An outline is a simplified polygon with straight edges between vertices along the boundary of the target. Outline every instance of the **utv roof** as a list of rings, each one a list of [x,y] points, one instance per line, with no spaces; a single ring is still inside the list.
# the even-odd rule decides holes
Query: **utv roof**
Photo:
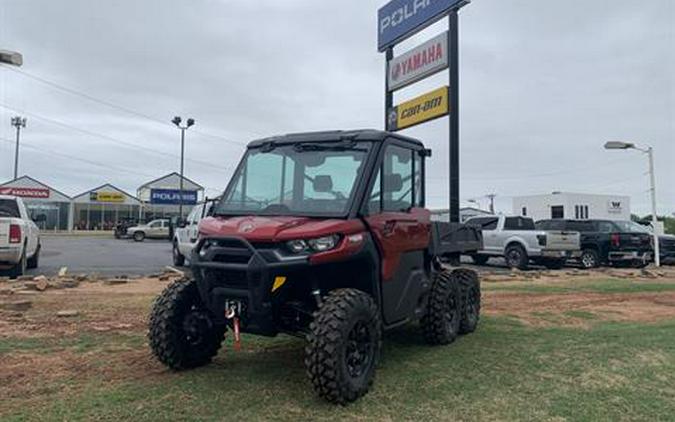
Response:
[[[270,137],[253,141],[248,144],[248,148],[257,147],[268,143],[283,144],[289,144],[301,142],[334,142],[348,139],[358,141],[383,141],[387,138],[394,138],[417,145],[423,146],[422,142],[416,139],[404,136],[391,132],[369,129],[358,130],[342,131],[343,130],[296,133]]]

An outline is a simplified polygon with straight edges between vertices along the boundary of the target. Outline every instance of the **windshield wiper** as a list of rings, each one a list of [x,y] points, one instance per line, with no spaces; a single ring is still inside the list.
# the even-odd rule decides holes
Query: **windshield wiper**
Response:
[[[315,151],[347,151],[347,150],[363,152],[367,152],[367,149],[356,147],[357,141],[347,139],[335,142],[336,143],[322,142],[303,142],[294,144],[293,147],[296,152]]]

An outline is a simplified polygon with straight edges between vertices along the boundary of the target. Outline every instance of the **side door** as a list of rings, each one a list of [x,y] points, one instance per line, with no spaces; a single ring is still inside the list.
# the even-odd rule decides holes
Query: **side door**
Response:
[[[483,237],[483,251],[493,254],[496,253],[500,253],[499,243],[499,239],[497,235],[497,229],[499,218],[495,216],[496,217],[482,217],[471,220],[471,224],[476,224],[480,225]]]
[[[366,199],[362,213],[374,237],[379,250],[381,266],[380,268],[381,298],[383,317],[386,324],[393,324],[404,320],[412,316],[425,279],[425,252],[430,240],[430,212],[424,208],[423,176],[424,166],[422,148],[415,149],[410,145],[387,139],[378,159],[378,173]]]
[[[151,238],[155,238],[159,237],[162,229],[162,221],[160,220],[155,220],[150,222],[147,226],[146,233],[146,237]]]

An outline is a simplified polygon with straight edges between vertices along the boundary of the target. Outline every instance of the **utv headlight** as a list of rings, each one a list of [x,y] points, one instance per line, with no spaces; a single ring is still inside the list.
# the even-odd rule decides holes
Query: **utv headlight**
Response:
[[[305,252],[313,253],[314,252],[322,252],[330,250],[337,246],[340,238],[337,234],[324,237],[306,240],[301,239],[288,241],[286,244],[289,250],[295,254],[299,254]]]
[[[315,252],[321,252],[329,250],[334,248],[337,246],[339,239],[339,235],[332,235],[323,237],[309,240],[307,242],[310,248]]]

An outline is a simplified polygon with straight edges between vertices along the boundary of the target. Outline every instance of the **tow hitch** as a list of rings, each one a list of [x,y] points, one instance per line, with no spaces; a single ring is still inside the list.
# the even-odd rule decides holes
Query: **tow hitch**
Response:
[[[242,306],[240,301],[227,301],[225,305],[225,318],[232,321],[234,333],[234,350],[239,352],[241,348],[240,327],[240,318]]]

